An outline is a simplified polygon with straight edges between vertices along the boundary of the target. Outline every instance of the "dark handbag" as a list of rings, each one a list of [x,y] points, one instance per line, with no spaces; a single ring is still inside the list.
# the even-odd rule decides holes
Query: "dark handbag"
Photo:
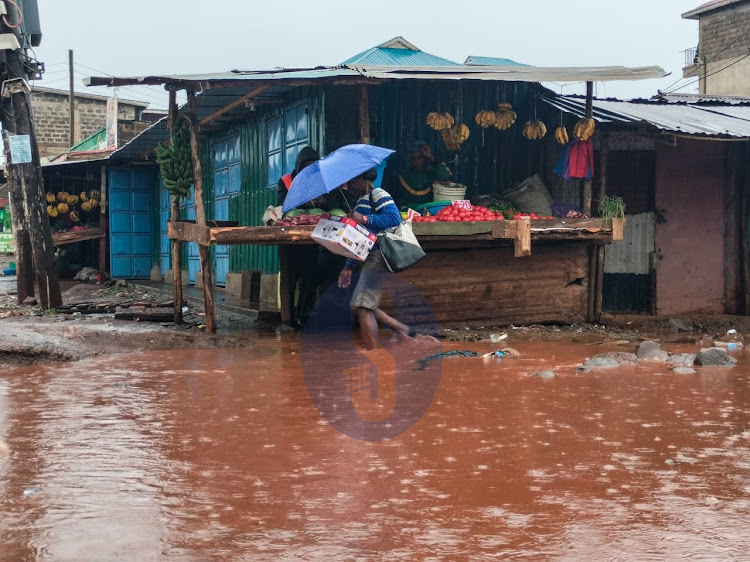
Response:
[[[378,236],[378,243],[387,266],[393,272],[400,272],[414,264],[426,256],[417,239],[413,232],[411,221],[403,221],[396,227],[385,230]],[[374,213],[378,214],[370,191],[370,205]]]

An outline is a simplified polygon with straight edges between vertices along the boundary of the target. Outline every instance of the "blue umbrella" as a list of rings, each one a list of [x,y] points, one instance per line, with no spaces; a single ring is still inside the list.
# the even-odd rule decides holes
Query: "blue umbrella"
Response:
[[[396,151],[376,146],[361,144],[350,144],[338,149],[300,171],[294,179],[287,194],[282,211],[286,212],[334,190],[366,171],[376,167]]]

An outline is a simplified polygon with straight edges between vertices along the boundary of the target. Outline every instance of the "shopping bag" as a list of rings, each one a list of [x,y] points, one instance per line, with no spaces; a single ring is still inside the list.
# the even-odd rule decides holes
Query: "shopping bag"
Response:
[[[412,230],[412,221],[406,220],[396,227],[385,231],[378,236],[378,241],[382,254],[389,269],[393,272],[399,272],[409,267],[425,257],[425,254]]]

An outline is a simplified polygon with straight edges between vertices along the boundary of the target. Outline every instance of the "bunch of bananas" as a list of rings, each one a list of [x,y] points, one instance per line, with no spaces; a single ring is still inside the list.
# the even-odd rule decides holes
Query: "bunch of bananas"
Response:
[[[52,192],[47,192],[45,195],[46,202],[51,204],[56,202],[56,198],[55,194],[51,193]]]
[[[156,160],[160,167],[165,187],[172,196],[186,198],[190,198],[190,188],[193,181],[193,172],[189,141],[189,132],[184,120],[176,127],[171,141],[167,147],[159,146],[156,150]]]
[[[460,145],[467,140],[470,134],[469,127],[465,124],[461,123],[455,125],[449,129],[443,130],[441,134],[445,145],[448,150],[455,151],[460,150]]]
[[[70,211],[69,217],[72,222],[74,223],[78,223],[80,220],[79,214],[75,212],[77,211]]]
[[[52,218],[56,218],[58,215],[58,211],[55,205],[47,205],[47,214]]]
[[[59,202],[66,202],[68,197],[71,195],[67,192],[65,191],[61,191],[57,193],[56,200]]]
[[[590,139],[593,135],[595,131],[595,123],[594,119],[588,118],[590,119],[580,119],[576,124],[573,131],[573,136],[581,141]]]
[[[73,206],[78,204],[79,202],[79,197],[76,195],[70,195],[65,199],[64,203],[65,201],[69,206]]]
[[[89,198],[88,194],[86,191],[82,191],[79,195],[79,197],[80,201],[84,202],[88,200]]]
[[[569,141],[569,137],[566,128],[563,126],[559,126],[555,131],[555,138],[558,144],[565,146]]]
[[[92,204],[94,200],[89,200],[81,203],[81,209],[86,212],[90,212],[94,207]]]
[[[496,113],[495,127],[499,130],[506,130],[514,124],[517,118],[517,114],[509,103],[502,103],[498,105],[498,109]]]
[[[96,189],[89,191],[89,198],[99,200],[101,199],[101,195],[99,190],[94,190]]]
[[[63,214],[68,213],[69,209],[69,207],[67,203],[61,202],[59,203],[58,203],[56,207],[58,214]]]
[[[442,113],[432,112],[428,114],[426,121],[429,126],[436,131],[440,131],[450,129],[454,124],[454,117],[449,113]]]
[[[533,121],[527,121],[524,127],[523,132],[524,137],[530,140],[535,140],[543,138],[547,134],[547,129],[544,123],[540,120]]]
[[[495,112],[488,110],[481,110],[475,115],[475,120],[478,125],[483,128],[487,128],[495,125],[496,123],[497,114]]]

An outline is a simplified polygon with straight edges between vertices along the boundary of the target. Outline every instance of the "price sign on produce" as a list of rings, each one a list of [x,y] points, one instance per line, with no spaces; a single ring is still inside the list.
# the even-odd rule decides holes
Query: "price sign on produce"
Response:
[[[473,210],[473,207],[469,200],[456,200],[454,201],[453,202],[453,206],[464,210]]]

